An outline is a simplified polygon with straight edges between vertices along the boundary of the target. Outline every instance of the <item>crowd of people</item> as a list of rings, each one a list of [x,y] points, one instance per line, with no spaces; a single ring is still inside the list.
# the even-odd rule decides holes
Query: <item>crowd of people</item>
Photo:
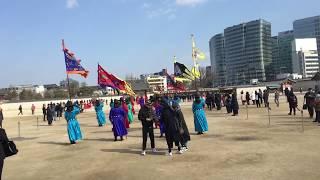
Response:
[[[315,114],[315,118],[313,122],[317,122],[320,123],[320,91],[316,89],[314,90],[310,88],[309,88],[307,93],[305,94],[304,98],[304,102],[303,109],[304,109],[308,110],[309,116],[312,120],[314,118],[314,114]]]
[[[119,99],[111,99],[109,103],[108,100],[95,99],[84,101],[70,101],[58,103],[43,104],[42,110],[43,114],[43,121],[48,121],[48,125],[50,125],[64,114],[67,124],[68,136],[71,144],[76,144],[82,137],[81,125],[77,119],[77,115],[85,110],[93,107],[96,113],[97,127],[106,127],[106,114],[104,111],[105,104],[111,107],[108,113],[108,118],[112,125],[114,141],[123,141],[128,135],[130,126],[134,121],[135,113],[141,123],[142,135],[142,150],[141,155],[147,155],[147,142],[149,137],[152,151],[157,153],[154,129],[160,128],[160,138],[165,137],[168,150],[167,155],[172,156],[172,151],[175,145],[178,153],[182,154],[188,150],[188,143],[191,139],[187,124],[180,106],[180,102],[186,102],[193,101],[192,110],[194,117],[194,130],[200,136],[209,130],[205,110],[205,105],[208,111],[212,111],[215,107],[218,112],[222,107],[226,108],[227,113],[232,113],[233,117],[238,115],[239,106],[236,92],[225,93],[215,92],[207,92],[206,94],[174,95],[158,95],[147,97],[148,96],[128,97],[122,97]],[[253,105],[259,108],[263,105],[270,110],[269,98],[270,90],[258,90],[251,92],[241,92],[239,97],[241,105]],[[314,90],[310,88],[304,97],[303,109],[307,109],[311,119],[315,117],[314,122],[320,123],[320,91]],[[288,115],[296,115],[296,110],[298,107],[298,99],[292,90],[286,89],[283,92],[289,105],[289,111]],[[278,90],[274,90],[274,101],[277,107],[279,107],[279,99],[280,95]],[[1,128],[3,117],[2,110],[0,107],[0,124]],[[36,108],[32,103],[31,110],[33,116]],[[21,104],[18,109],[20,114],[23,115],[22,106]],[[138,113],[136,113],[135,104],[140,106]]]
[[[134,121],[134,115],[136,112],[134,108],[136,104],[140,106],[137,116],[142,126],[142,155],[146,155],[147,143],[148,136],[150,140],[152,151],[156,152],[154,129],[159,127],[160,133],[160,138],[165,137],[168,148],[168,155],[172,156],[172,150],[174,145],[177,147],[178,153],[183,153],[189,149],[187,145],[191,138],[190,137],[189,130],[185,121],[183,113],[180,107],[180,102],[183,101],[181,97],[175,96],[150,96],[149,98],[146,96],[141,96],[136,98],[132,97],[122,97],[119,99],[111,99],[109,105],[108,101],[93,99],[87,102],[70,101],[54,104],[56,103],[44,104],[42,109],[43,113],[43,120],[48,121],[48,125],[52,126],[52,122],[63,115],[67,122],[67,126],[68,136],[71,144],[75,144],[82,139],[81,125],[77,119],[77,115],[84,111],[81,109],[89,104],[95,108],[97,123],[99,127],[104,127],[106,124],[106,116],[103,108],[105,103],[111,107],[108,118],[112,125],[112,129],[114,137],[114,141],[123,141],[125,136],[127,137],[130,126]],[[194,100],[192,108],[194,116],[194,122],[195,130],[199,136],[200,135],[208,131],[208,125],[205,113],[205,98],[204,98],[198,94],[197,95],[189,96],[190,99]],[[34,105],[31,106],[35,109]]]

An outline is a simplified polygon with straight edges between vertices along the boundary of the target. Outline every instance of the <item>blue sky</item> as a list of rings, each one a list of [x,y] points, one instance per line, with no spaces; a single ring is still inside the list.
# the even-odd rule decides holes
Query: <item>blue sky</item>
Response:
[[[77,57],[82,59],[82,65],[91,72],[88,79],[84,79],[73,76],[76,80],[85,81],[91,85],[96,85],[96,71],[98,62],[108,71],[124,78],[126,74],[133,74],[137,76],[143,73],[160,71],[163,67],[172,72],[172,59],[175,54],[179,60],[187,65],[191,65],[191,46],[190,33],[195,34],[197,46],[205,52],[209,52],[208,40],[214,35],[223,31],[226,27],[248,21],[262,18],[272,23],[272,34],[282,31],[292,29],[292,22],[296,19],[312,16],[320,15],[320,0],[307,0],[303,1],[293,0],[152,0],[0,0],[0,62],[1,66],[0,75],[0,87],[6,87],[12,84],[34,84],[57,83],[65,77],[64,57],[61,48],[61,39],[64,38],[68,48],[75,52]],[[209,59],[201,65],[210,65]]]

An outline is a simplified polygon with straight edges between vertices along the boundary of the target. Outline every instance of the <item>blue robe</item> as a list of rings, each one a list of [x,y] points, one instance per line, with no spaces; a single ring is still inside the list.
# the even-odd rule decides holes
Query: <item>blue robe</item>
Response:
[[[95,106],[96,115],[99,127],[100,126],[102,126],[106,124],[105,113],[104,115],[103,109],[103,105],[101,102],[99,106]]]
[[[164,134],[165,132],[165,126],[163,120],[162,121],[161,116],[163,108],[160,104],[158,104],[155,106],[155,110],[158,121],[159,119],[160,125],[160,134]]]
[[[76,118],[76,115],[80,113],[80,108],[76,106],[75,105],[73,111],[69,112],[66,111],[65,114],[65,118],[67,121],[67,126],[68,134],[70,142],[74,142],[82,139],[82,135],[81,131],[80,126]]]
[[[112,108],[110,111],[109,118],[111,122],[113,125],[113,129],[114,135],[115,137],[120,136],[126,136],[128,134],[125,125],[125,118],[126,114],[124,110],[120,107],[116,108]]]
[[[205,103],[203,99],[202,98],[200,103],[198,103],[194,102],[192,108],[194,116],[195,131],[198,132],[204,132],[208,131],[208,125],[204,109]]]

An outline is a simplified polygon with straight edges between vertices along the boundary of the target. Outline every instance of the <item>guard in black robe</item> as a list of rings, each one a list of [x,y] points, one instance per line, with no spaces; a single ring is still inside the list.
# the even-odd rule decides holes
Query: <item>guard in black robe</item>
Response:
[[[47,117],[48,125],[50,125],[51,127],[53,119],[52,109],[52,105],[49,105],[47,108]]]
[[[172,154],[171,150],[172,151],[174,139],[174,127],[173,120],[172,116],[173,112],[172,108],[170,107],[166,99],[164,97],[161,101],[161,104],[163,108],[161,116],[161,120],[163,121],[165,128],[165,135],[168,148],[168,151],[169,155],[173,155]]]
[[[221,110],[221,95],[222,94],[219,93],[215,94],[215,102],[217,109],[217,110]]]
[[[233,113],[232,117],[233,116],[237,116],[238,114],[239,107],[237,99],[236,93],[233,93],[232,95],[231,102],[231,106]]]
[[[177,131],[175,139],[175,144],[180,152],[181,154],[181,152],[179,149],[180,145],[181,145],[183,149],[181,150],[188,150],[187,146],[187,142],[191,140],[188,128],[186,123],[182,112],[179,105],[175,102],[174,102],[172,106],[173,112],[173,118],[175,119],[174,122],[176,123],[176,127]]]
[[[229,94],[226,94],[225,97],[225,106],[228,114],[231,113],[232,113],[231,100],[231,98]]]

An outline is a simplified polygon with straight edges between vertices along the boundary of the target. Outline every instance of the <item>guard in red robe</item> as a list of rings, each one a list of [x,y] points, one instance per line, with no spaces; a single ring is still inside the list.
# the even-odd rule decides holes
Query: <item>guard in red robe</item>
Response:
[[[124,100],[124,98],[120,98],[121,104],[122,104],[122,108],[125,112],[126,114],[124,118],[126,119],[124,119],[125,125],[125,126],[127,129],[130,128],[128,117],[128,107]]]

